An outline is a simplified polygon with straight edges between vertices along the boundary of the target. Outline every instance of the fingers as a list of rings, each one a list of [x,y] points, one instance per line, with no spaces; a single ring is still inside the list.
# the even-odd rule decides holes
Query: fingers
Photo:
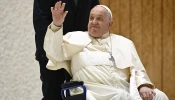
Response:
[[[60,10],[62,14],[63,12],[65,17],[66,16],[68,12],[66,11],[65,13],[64,10],[66,3],[62,3],[62,1],[60,1],[56,3],[55,6],[56,7],[51,7],[51,12],[55,12],[56,10],[56,13],[58,9],[59,11],[57,12],[60,12]]]
[[[153,96],[152,91],[148,91],[150,92],[147,92],[148,100],[153,100]]]
[[[62,3],[62,1],[60,1],[56,3],[54,9],[55,10],[64,10],[66,3]]]
[[[156,94],[157,93],[153,90],[152,89],[152,93],[155,97]]]
[[[153,100],[153,94],[145,93],[144,92],[141,96],[142,99],[145,100]]]
[[[144,93],[141,95],[143,100],[148,100],[148,98],[146,94],[147,93]]]
[[[142,88],[140,92],[139,92],[141,97],[142,97],[143,100],[153,100],[153,98],[155,95],[155,91],[153,89],[147,88]]]
[[[53,12],[54,8],[55,7],[51,7],[51,12]]]
[[[62,6],[61,4],[60,10],[64,10],[66,3],[62,3]]]
[[[63,3],[60,1],[56,3],[54,7],[51,7],[52,16],[54,25],[59,26],[61,26],[64,21],[66,16],[68,12],[69,11],[64,11],[64,10],[66,3]]]
[[[56,3],[54,9],[60,9],[62,1],[60,1]]]
[[[65,11],[63,14],[63,18],[65,18],[66,14],[67,16],[68,11]]]

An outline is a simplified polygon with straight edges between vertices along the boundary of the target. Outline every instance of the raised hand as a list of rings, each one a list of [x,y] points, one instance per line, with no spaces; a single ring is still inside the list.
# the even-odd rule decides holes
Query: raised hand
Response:
[[[57,26],[61,26],[64,21],[66,14],[67,16],[68,11],[64,11],[64,10],[66,3],[63,3],[60,1],[56,3],[55,6],[56,7],[51,7],[52,16],[53,20],[53,24]]]

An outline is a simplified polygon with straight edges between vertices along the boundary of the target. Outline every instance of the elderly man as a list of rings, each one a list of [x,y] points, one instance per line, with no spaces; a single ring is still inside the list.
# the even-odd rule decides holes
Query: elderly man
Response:
[[[70,32],[63,37],[62,30],[63,26],[62,26],[65,17],[68,12],[66,11],[64,12],[65,3],[61,4],[62,3],[58,2],[53,9],[53,6],[51,9],[53,17],[53,22],[48,28],[45,39],[44,46],[49,61],[46,67],[51,70],[56,70],[60,68],[64,68],[69,71],[72,75],[74,80],[79,80],[84,81],[87,88],[87,99],[90,100],[151,100],[168,100],[167,96],[159,90],[154,88],[154,85],[150,81],[142,64],[138,56],[133,43],[128,39],[121,36],[110,33],[108,32],[111,27],[113,22],[112,19],[112,14],[110,10],[107,6],[102,5],[98,5],[93,8],[90,13],[88,27],[88,32],[84,32],[78,31],[74,32]],[[78,90],[72,92],[80,92]]]

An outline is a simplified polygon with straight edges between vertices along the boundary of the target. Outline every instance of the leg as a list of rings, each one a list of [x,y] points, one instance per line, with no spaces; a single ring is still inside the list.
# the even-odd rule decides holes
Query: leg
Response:
[[[161,91],[157,89],[154,89],[155,93],[156,91],[156,97],[155,95],[154,100],[169,100],[165,93],[164,93]]]
[[[39,61],[40,67],[40,71],[41,75],[40,77],[42,82],[42,86],[43,98],[42,100],[62,100],[61,97],[61,85],[64,81],[65,79],[64,73],[64,69],[56,70],[57,71],[48,70],[46,67],[47,61],[49,60],[45,59],[43,59]]]
[[[42,87],[43,99],[41,100],[44,100],[44,98],[46,95],[48,86],[48,82],[44,80],[44,76],[46,72],[46,65],[48,61],[48,59],[47,58],[43,59],[45,58],[41,59],[38,60],[40,68],[40,78],[42,82]]]

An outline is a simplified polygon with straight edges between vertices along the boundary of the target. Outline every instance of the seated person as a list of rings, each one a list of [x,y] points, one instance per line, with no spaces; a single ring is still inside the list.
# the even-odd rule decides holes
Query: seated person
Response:
[[[162,92],[154,87],[146,73],[146,71],[139,58],[137,54],[136,50],[132,41],[128,39],[121,36],[110,33],[109,31],[113,23],[112,18],[112,14],[110,10],[107,6],[103,5],[98,5],[93,8],[90,13],[88,27],[88,32],[77,31],[75,32],[70,32],[63,36],[63,31],[62,33],[63,26],[62,26],[65,17],[68,12],[64,10],[65,3],[61,4],[62,3],[57,3],[54,8],[51,9],[53,17],[53,22],[48,28],[45,38],[44,47],[46,51],[47,57],[50,59],[46,67],[51,70],[55,70],[60,68],[64,68],[72,74],[73,80],[78,81],[83,81],[87,89],[87,100],[168,100],[168,97]],[[80,92],[78,90],[72,92]],[[56,8],[56,10],[53,9]]]

